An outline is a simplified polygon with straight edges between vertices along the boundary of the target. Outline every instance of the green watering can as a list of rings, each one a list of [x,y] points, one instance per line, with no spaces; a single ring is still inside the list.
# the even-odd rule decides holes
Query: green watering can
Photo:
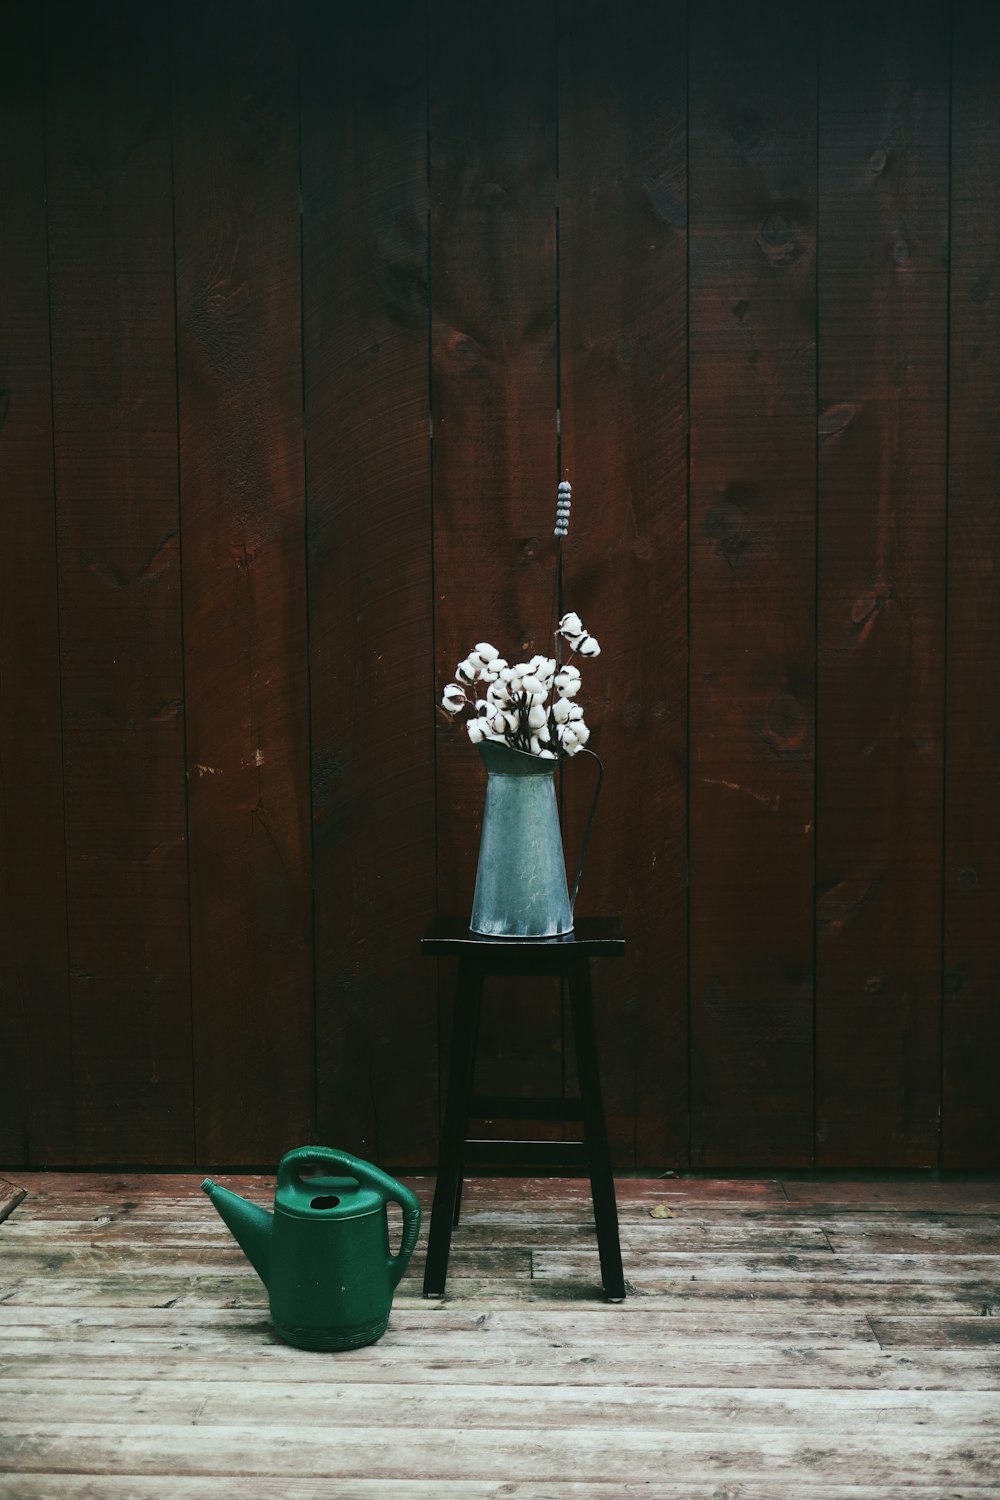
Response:
[[[347,1350],[375,1342],[387,1328],[393,1294],[416,1245],[420,1223],[420,1203],[411,1191],[373,1165],[341,1151],[309,1145],[286,1153],[278,1168],[273,1215],[208,1179],[201,1184],[264,1283],[275,1329],[290,1344],[310,1350]],[[403,1209],[403,1235],[399,1254],[390,1254],[386,1204],[397,1202]]]

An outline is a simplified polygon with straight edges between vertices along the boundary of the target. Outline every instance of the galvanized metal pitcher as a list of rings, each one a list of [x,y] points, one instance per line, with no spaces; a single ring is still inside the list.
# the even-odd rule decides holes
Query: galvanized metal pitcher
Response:
[[[470,930],[493,937],[555,937],[573,930],[573,911],[604,771],[598,758],[588,751],[601,770],[587,824],[572,893],[568,889],[554,778],[559,763],[520,751],[496,741],[482,741],[478,747],[488,773],[477,874]]]

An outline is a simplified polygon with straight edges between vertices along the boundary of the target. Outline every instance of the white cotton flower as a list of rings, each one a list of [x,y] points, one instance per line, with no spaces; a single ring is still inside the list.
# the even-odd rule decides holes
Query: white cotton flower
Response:
[[[494,663],[499,657],[499,653],[495,647],[488,643],[485,642],[476,644],[475,652],[483,663]]]
[[[506,683],[498,679],[490,683],[487,689],[487,696],[490,701],[498,705],[506,705],[509,701],[509,695]]]
[[[568,698],[560,697],[555,700],[552,706],[552,714],[557,726],[566,722],[570,716],[572,706]]]
[[[466,684],[471,684],[476,681],[478,674],[478,668],[474,663],[471,656],[459,663],[456,669],[456,676],[459,681]]]
[[[557,632],[565,637],[580,636],[585,633],[583,625],[579,615],[575,612],[568,612],[560,619]]]
[[[566,717],[569,722],[582,721],[584,715],[584,711],[581,705],[574,703],[568,703]]]
[[[485,721],[479,718],[475,718],[467,721],[467,730],[470,740],[474,745],[479,743],[485,738],[486,726]]]
[[[529,710],[528,715],[528,724],[531,729],[535,730],[539,730],[545,725],[547,717],[545,709],[541,704],[533,704]]]
[[[556,753],[551,750],[546,748],[541,748],[538,753],[539,758],[552,759],[557,759]]]
[[[547,695],[548,689],[537,677],[530,673],[522,678],[522,690],[535,702],[542,702]]]
[[[596,639],[587,634],[580,644],[579,648],[581,655],[588,657],[595,657],[600,654],[600,646]]]
[[[555,659],[540,656],[536,656],[529,665],[531,669],[531,675],[537,679],[548,692],[551,688],[557,667]]]
[[[465,691],[459,683],[452,683],[445,688],[440,705],[450,714],[457,713],[467,701]]]
[[[554,679],[554,686],[560,697],[573,697],[579,692],[581,683],[579,670],[571,666],[564,666]]]

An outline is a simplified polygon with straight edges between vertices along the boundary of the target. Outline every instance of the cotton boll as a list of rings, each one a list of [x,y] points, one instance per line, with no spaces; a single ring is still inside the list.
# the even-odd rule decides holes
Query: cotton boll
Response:
[[[582,721],[584,716],[584,711],[581,705],[574,703],[567,703],[567,710],[566,719],[571,722],[576,721]]]
[[[477,718],[468,720],[466,727],[470,741],[474,744],[480,743],[486,736],[486,725],[484,720]]]
[[[576,695],[580,689],[580,680],[577,678],[563,678],[557,677],[555,681],[555,687],[560,696],[566,698],[570,698]]]
[[[491,663],[496,661],[499,657],[499,653],[495,647],[486,642],[476,644],[475,651],[483,663]]]
[[[552,705],[552,715],[557,725],[564,723],[568,720],[573,706],[567,698],[563,697],[558,697]]]
[[[558,631],[565,636],[584,634],[584,629],[581,619],[576,612],[567,612],[559,621]]]
[[[600,647],[597,641],[594,637],[587,635],[580,644],[579,648],[581,655],[588,657],[595,657],[600,654]]]
[[[467,701],[463,688],[457,683],[447,685],[441,700],[442,707],[450,714],[457,713]]]
[[[506,662],[502,658],[498,657],[488,662],[481,672],[481,680],[490,683],[503,679],[505,671],[509,672]]]
[[[546,712],[543,706],[539,704],[535,704],[529,709],[528,716],[528,724],[531,729],[538,730],[542,728],[546,722]]]
[[[538,751],[539,758],[550,759],[556,759],[557,757],[555,753],[551,749],[543,748]]]
[[[547,690],[544,684],[533,674],[530,673],[522,678],[522,689],[526,693],[535,701],[539,701],[543,699],[547,696]]]

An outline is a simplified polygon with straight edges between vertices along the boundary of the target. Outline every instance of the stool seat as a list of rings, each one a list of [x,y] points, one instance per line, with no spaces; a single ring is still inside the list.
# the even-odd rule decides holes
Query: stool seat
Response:
[[[623,1301],[625,1290],[614,1187],[601,1093],[589,965],[592,958],[623,956],[626,947],[620,917],[581,918],[570,933],[550,938],[507,938],[474,934],[463,920],[446,917],[433,921],[420,945],[423,955],[459,957],[447,1094],[423,1288],[425,1297],[444,1293],[452,1227],[458,1224],[465,1163],[501,1161],[527,1166],[563,1166],[590,1176],[603,1287],[608,1301]],[[567,980],[581,1094],[576,1098],[476,1095],[473,1084],[484,978],[491,975],[553,976]],[[583,1121],[583,1140],[539,1142],[480,1139],[469,1136],[469,1119]]]

